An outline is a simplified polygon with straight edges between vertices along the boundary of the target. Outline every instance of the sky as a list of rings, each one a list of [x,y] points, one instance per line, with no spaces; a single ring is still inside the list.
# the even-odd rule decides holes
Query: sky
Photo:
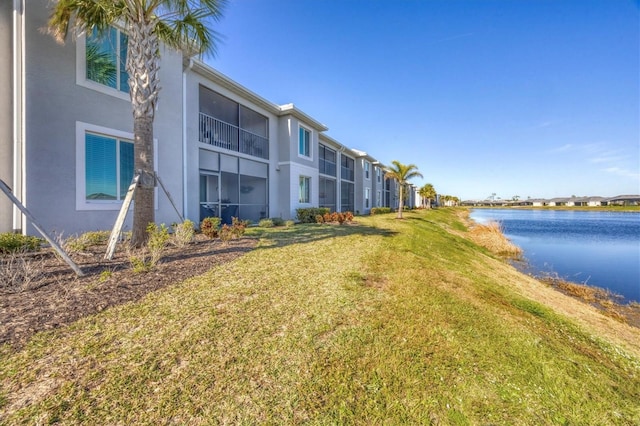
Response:
[[[386,165],[393,160],[416,165],[425,178],[411,181],[418,187],[430,182],[438,193],[469,199],[503,198],[545,198],[571,196],[613,196],[621,194],[640,194],[640,6],[638,0],[394,0],[230,0],[215,30],[222,36],[215,57],[206,60],[211,66],[267,100],[280,105],[291,103],[329,128],[326,134],[348,147],[365,151]]]

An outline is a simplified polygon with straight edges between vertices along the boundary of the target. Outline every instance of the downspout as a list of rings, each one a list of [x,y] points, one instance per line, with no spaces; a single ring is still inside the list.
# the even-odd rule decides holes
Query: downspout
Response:
[[[23,0],[13,0],[13,33],[12,60],[13,68],[12,82],[13,88],[12,92],[13,136],[13,174],[12,191],[15,197],[26,205],[25,187],[24,183],[25,157],[24,153],[25,117],[25,54],[24,39],[25,35],[24,24],[24,7]],[[26,232],[22,213],[17,206],[13,206],[13,231],[19,233]]]
[[[186,220],[189,216],[188,211],[188,190],[187,177],[188,177],[187,168],[188,158],[187,139],[187,72],[191,70],[194,63],[192,58],[189,58],[189,63],[186,69],[183,70],[182,103],[182,110],[183,115],[182,120],[182,136],[183,148],[182,152],[183,184],[183,192],[182,196],[183,202],[183,216]]]

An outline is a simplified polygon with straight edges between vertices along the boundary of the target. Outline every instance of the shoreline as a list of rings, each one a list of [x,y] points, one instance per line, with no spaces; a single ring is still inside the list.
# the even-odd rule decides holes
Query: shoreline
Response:
[[[501,205],[497,206],[492,206],[483,205],[479,206],[459,206],[468,209],[505,209],[528,210],[553,211],[555,210],[560,211],[579,211],[602,212],[638,213],[640,213],[640,206],[505,206]]]
[[[597,309],[605,315],[636,328],[640,328],[640,301],[629,300],[627,303],[619,303],[620,298],[625,299],[625,297],[612,292],[608,289],[602,287],[571,281],[558,277],[530,272],[525,269],[531,266],[524,257],[517,258],[496,254],[499,256],[520,273],[533,279],[544,285],[551,287],[552,289]],[[464,209],[464,217],[470,225],[478,225],[480,224],[470,217],[470,209]],[[513,242],[502,233],[502,236],[513,244]]]

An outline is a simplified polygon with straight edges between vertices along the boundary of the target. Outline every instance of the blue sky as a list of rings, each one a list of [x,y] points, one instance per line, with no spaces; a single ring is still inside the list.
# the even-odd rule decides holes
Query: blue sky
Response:
[[[394,160],[416,164],[425,177],[414,184],[432,183],[438,192],[466,199],[483,199],[494,193],[504,199],[566,196],[640,194],[640,8],[637,1],[627,0],[509,0],[491,1],[423,0],[230,0],[217,30],[224,37],[216,56],[207,63],[269,101],[279,104],[291,103],[329,127],[327,134],[345,145],[367,152],[385,164]]]

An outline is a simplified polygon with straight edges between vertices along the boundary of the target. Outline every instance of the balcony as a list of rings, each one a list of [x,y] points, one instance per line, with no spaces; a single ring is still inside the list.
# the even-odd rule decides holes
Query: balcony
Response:
[[[208,144],[218,147],[265,159],[269,159],[269,142],[267,138],[257,135],[233,125],[224,122],[202,113],[199,113],[199,141]]]

